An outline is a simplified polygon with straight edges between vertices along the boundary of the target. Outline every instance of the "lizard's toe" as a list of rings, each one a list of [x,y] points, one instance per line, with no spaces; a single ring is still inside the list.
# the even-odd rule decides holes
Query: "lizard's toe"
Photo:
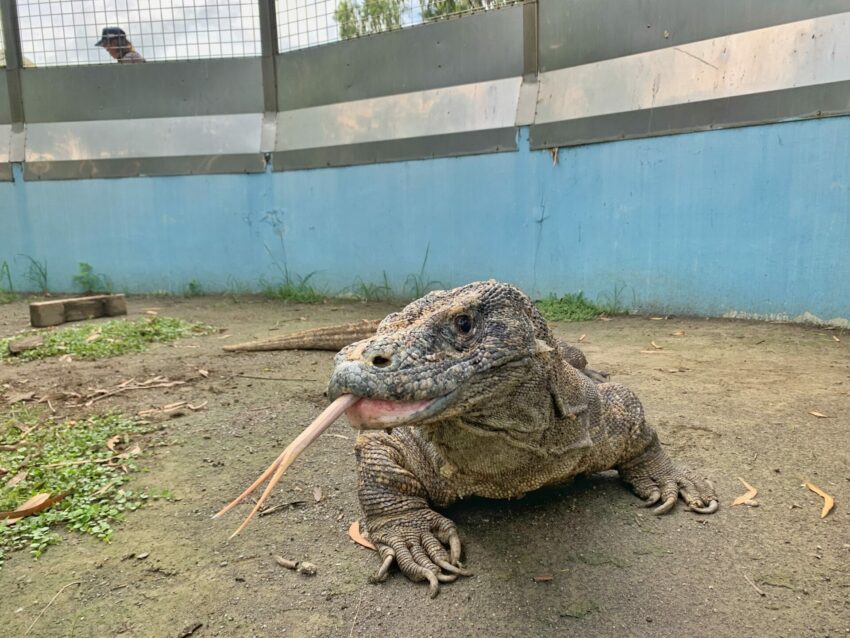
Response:
[[[380,522],[369,529],[369,537],[375,544],[382,562],[378,571],[369,579],[373,584],[385,581],[393,563],[397,564],[399,569],[406,577],[415,582],[427,582],[429,586],[429,595],[434,598],[439,592],[439,583],[449,583],[461,576],[472,575],[460,565],[461,543],[455,525],[448,519],[430,510]]]
[[[672,510],[680,496],[692,511],[702,514],[712,514],[720,508],[712,483],[698,477],[688,469],[673,464],[657,443],[655,447],[638,459],[618,468],[623,478],[631,484],[636,494],[644,500],[646,506],[650,507],[662,502],[651,511],[657,515],[664,514]]]

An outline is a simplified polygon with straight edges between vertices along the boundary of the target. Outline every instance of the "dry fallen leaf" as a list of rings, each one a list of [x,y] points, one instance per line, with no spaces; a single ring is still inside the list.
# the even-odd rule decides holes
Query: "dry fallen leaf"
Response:
[[[121,439],[121,435],[116,435],[111,437],[107,440],[106,445],[107,449],[114,452],[115,450],[115,446],[119,443]]]
[[[102,335],[100,331],[96,331],[92,333],[85,339],[85,343],[91,343],[101,338]]]
[[[835,335],[832,335],[833,340],[837,341],[835,342],[840,342],[841,340],[840,338]]]
[[[18,393],[8,394],[6,402],[10,405],[20,402],[25,402],[33,400],[35,396],[35,392],[26,392],[22,393]]]
[[[313,495],[314,499],[317,503],[322,501],[323,497],[323,495],[321,487],[317,486],[313,488]]]
[[[532,577],[532,580],[536,583],[549,582],[553,580],[553,576],[550,574],[543,574]]]
[[[834,506],[834,498],[810,482],[805,482],[804,486],[824,499],[824,504],[821,513],[821,519],[827,516]]]
[[[678,330],[670,334],[673,336],[680,337],[682,336],[685,336],[685,332],[682,330]]]
[[[748,491],[744,494],[738,497],[733,501],[732,505],[735,506],[743,504],[753,499],[758,493],[757,489],[752,486],[743,479],[739,477],[738,478]]]
[[[11,488],[13,487],[25,479],[28,473],[28,470],[22,470],[10,479],[9,479],[5,485],[6,488]]]
[[[582,342],[585,340],[586,336],[586,334],[582,334],[577,341]]]
[[[651,317],[650,319],[654,321],[660,321],[664,320],[664,317]]]
[[[653,350],[641,350],[640,353],[645,354],[664,354],[663,350],[655,349]]]
[[[810,411],[809,414],[819,418],[830,418],[829,416],[819,412],[815,411]]]
[[[18,521],[27,516],[41,512],[62,499],[67,495],[67,492],[63,492],[55,496],[51,496],[47,493],[43,493],[37,494],[28,500],[13,511],[0,511],[0,520],[6,519],[5,522],[8,525],[13,524]]]
[[[655,341],[651,341],[651,344],[655,349],[659,350],[663,349],[663,347],[658,345]]]
[[[209,377],[209,373],[207,370],[203,369],[198,369],[198,372],[202,377],[207,378]]]
[[[359,521],[354,521],[349,528],[348,533],[351,539],[358,544],[369,549],[376,550],[375,546],[364,537],[362,535],[360,531]]]

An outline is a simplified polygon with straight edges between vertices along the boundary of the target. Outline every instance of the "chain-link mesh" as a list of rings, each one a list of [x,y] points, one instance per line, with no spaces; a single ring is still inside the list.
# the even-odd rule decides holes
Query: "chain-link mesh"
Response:
[[[22,53],[37,66],[115,63],[108,49],[94,45],[101,38],[102,30],[107,27],[120,28],[135,51],[147,61],[179,60],[205,58],[256,56],[261,54],[258,3],[253,0],[17,0]]]
[[[363,36],[492,9],[521,2],[521,0],[276,0],[279,51],[284,52],[324,44],[350,38]]]

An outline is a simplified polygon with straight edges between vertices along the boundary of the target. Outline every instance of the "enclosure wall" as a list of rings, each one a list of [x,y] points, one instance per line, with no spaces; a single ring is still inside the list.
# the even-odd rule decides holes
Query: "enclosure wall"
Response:
[[[660,312],[850,318],[850,0],[713,0],[685,3],[668,0],[533,0],[386,33],[280,53],[274,0],[258,0],[258,55],[119,64],[45,65],[22,57],[13,0],[0,0],[7,68],[0,70],[0,267],[15,290],[34,289],[33,260],[46,265],[50,290],[71,292],[80,261],[89,263],[119,290],[138,292],[193,290],[247,292],[290,278],[334,294],[388,284],[398,293],[423,285],[450,286],[490,276],[516,283],[535,295],[581,290],[592,299]]]
[[[47,261],[52,287],[67,290],[80,260],[111,276],[118,289],[142,292],[157,290],[179,292],[193,279],[210,291],[257,291],[261,278],[279,281],[283,267],[297,277],[315,273],[312,282],[334,292],[363,283],[383,284],[385,274],[398,289],[424,266],[424,278],[447,286],[490,277],[514,282],[534,294],[583,290],[592,299],[618,297],[626,304],[663,311],[716,315],[730,313],[812,313],[823,319],[850,316],[850,118],[844,117],[584,146],[561,150],[555,162],[550,154],[530,151],[524,138],[517,153],[278,173],[8,183],[0,184],[4,207],[0,254],[24,268],[23,254]]]

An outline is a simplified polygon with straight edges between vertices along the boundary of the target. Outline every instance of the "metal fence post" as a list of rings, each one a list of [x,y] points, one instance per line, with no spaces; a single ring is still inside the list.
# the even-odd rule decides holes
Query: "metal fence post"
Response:
[[[15,0],[0,0],[0,19],[2,19],[2,29],[6,60],[6,67],[5,71],[9,97],[11,117],[14,131],[21,129],[24,121],[24,108],[22,95],[20,71],[23,58],[21,51],[20,35],[18,25],[18,18]]]
[[[258,0],[261,37],[262,67],[262,74],[264,101],[264,111],[269,112],[277,112],[277,97],[276,66],[275,57],[278,51],[276,4],[275,0]]]
[[[528,82],[532,82],[536,81],[538,70],[539,40],[538,34],[539,28],[538,0],[524,0],[523,9],[523,67],[524,81]]]

